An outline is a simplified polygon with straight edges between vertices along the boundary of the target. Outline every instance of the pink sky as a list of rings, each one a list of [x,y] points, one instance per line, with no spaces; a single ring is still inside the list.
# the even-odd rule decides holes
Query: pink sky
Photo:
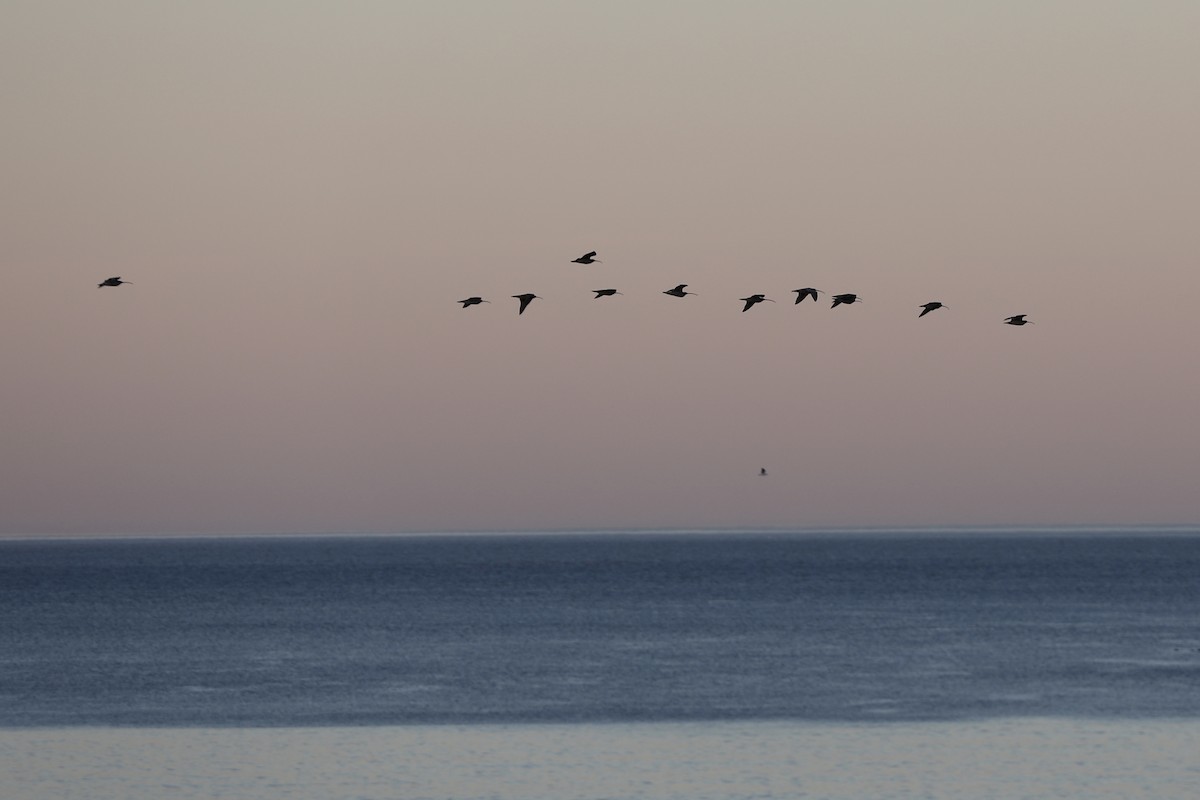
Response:
[[[0,12],[0,74],[4,74],[0,264],[5,279],[0,322],[0,534],[545,529],[549,528],[1200,523],[1200,312],[1200,49],[1200,4],[1181,2],[352,3],[278,3],[5,3]],[[853,307],[793,306],[790,290],[806,286],[863,296]],[[776,300],[741,314],[739,298],[759,291]],[[677,300],[660,293],[682,281],[699,295]],[[541,294],[520,318],[511,294]],[[918,321],[918,305],[932,299],[949,306]],[[454,302],[477,293],[494,302],[464,310]],[[1013,329],[1001,320],[1022,312],[1037,324]],[[608,287],[625,295],[596,301],[589,290]],[[569,263],[594,248],[603,264]],[[134,284],[96,290],[113,274]]]

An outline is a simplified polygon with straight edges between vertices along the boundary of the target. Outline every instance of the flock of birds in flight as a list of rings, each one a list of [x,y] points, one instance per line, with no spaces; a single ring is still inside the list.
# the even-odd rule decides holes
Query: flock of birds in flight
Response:
[[[831,308],[862,302],[856,292],[830,295],[832,301]],[[817,302],[822,291],[810,287],[792,290],[796,294],[795,305],[809,298]],[[775,302],[760,292],[740,299],[744,304],[742,310],[743,314],[761,302]],[[523,314],[534,299],[541,299],[534,293],[522,293],[511,297],[519,301],[518,314]],[[688,284],[680,284],[662,293],[673,297],[682,298],[697,293],[686,291]],[[949,307],[938,301],[931,301],[918,306],[921,310],[918,319],[938,309]],[[1009,325],[1020,326],[1033,323],[1026,319],[1027,314],[1019,314],[1005,318],[1004,323]],[[109,278],[98,284],[98,288],[118,286],[133,283],[118,276]],[[587,265],[601,262],[596,258],[597,252],[591,251],[570,262]],[[474,305],[491,302],[479,296],[472,296],[458,301],[464,309]],[[612,288],[592,290],[596,299],[623,294]]]
[[[830,294],[832,301],[831,308],[862,301],[856,293]],[[819,301],[820,290],[810,287],[792,290],[796,294],[795,305],[810,297],[815,302]],[[776,302],[759,293],[740,299],[744,304],[741,312],[746,312],[758,304],[764,302]],[[519,301],[518,314],[523,314],[533,300],[541,298],[533,293],[523,293],[511,297]],[[688,284],[681,284],[662,292],[668,296],[682,298],[697,293],[687,291]],[[938,309],[949,307],[939,301],[931,301],[921,305],[918,319]],[[598,251],[590,251],[570,262],[586,265],[601,262],[596,257]],[[1019,314],[1005,318],[1004,324],[1019,326],[1033,323],[1026,319],[1027,314]],[[457,301],[464,309],[474,305],[491,302],[479,296],[473,296]],[[596,299],[623,294],[612,288],[592,290]]]
[[[861,302],[861,298],[855,293],[830,294],[832,301],[831,308]],[[824,292],[811,287],[792,290],[796,295],[795,304],[799,304],[810,297],[815,303]],[[760,292],[740,299],[744,304],[742,310],[743,314],[761,302],[775,302]],[[522,293],[511,297],[519,301],[518,314],[523,314],[533,300],[540,299],[535,293]],[[918,306],[921,310],[917,318],[923,317],[936,310],[949,307],[939,301],[931,301]],[[662,293],[673,297],[682,298],[697,293],[686,291],[688,284],[680,284]],[[1019,314],[1005,318],[1004,323],[1015,326],[1022,326],[1033,323],[1026,319],[1026,314]],[[573,263],[584,264],[601,263],[596,257],[597,251],[591,251],[571,261]],[[133,283],[117,276],[109,278],[98,284],[98,288],[118,286]],[[491,302],[479,296],[472,296],[458,301],[464,309],[475,305]],[[592,290],[596,299],[623,294],[612,288]],[[760,468],[759,475],[764,477],[768,474],[766,468]]]

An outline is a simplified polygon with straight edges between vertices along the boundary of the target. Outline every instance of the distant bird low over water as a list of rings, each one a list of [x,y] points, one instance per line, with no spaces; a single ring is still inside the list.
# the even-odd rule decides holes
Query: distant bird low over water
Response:
[[[843,294],[834,295],[831,308],[835,308],[839,305],[844,304],[852,304],[861,301],[857,294],[851,293]]]
[[[697,293],[684,291],[688,284],[679,284],[675,288],[662,292],[665,294],[681,298],[690,295],[694,295]]]
[[[1027,320],[1025,314],[1021,314],[1006,318],[1004,322],[1009,325],[1020,326],[1033,323]]]
[[[814,288],[809,287],[792,291],[798,294],[794,304],[799,304],[806,298],[810,297],[816,302],[821,291]]]
[[[595,250],[590,252],[586,253],[578,258],[572,260],[572,263],[586,264],[599,263],[603,263],[594,257],[598,254]]]
[[[615,289],[602,289],[600,290],[591,290],[595,292],[595,299],[598,299],[602,297],[608,297],[623,294]]]
[[[98,289],[107,286],[115,287],[124,284],[129,284],[132,282],[124,281],[119,277],[111,277],[98,284]]]
[[[745,304],[742,310],[743,313],[759,303],[766,301],[771,302],[776,302],[767,298],[766,298],[764,294],[755,294],[744,298],[740,298]]]
[[[921,307],[923,309],[919,315],[919,318],[924,316],[935,310],[942,308],[946,308],[943,303],[935,301],[923,304]]]
[[[515,299],[520,300],[519,310],[518,314],[522,314],[526,309],[533,299],[538,299],[538,296],[532,293],[526,293],[512,296]]]
[[[473,296],[456,302],[461,303],[464,309],[470,306],[485,303],[491,303],[477,296]]]

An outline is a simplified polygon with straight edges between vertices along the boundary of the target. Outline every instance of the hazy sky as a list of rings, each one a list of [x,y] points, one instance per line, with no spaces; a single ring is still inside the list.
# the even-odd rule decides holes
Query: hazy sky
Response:
[[[0,317],[0,532],[11,534],[180,532],[477,530],[558,528],[1200,522],[1200,54],[1198,2],[493,2],[4,2],[0,7],[0,264],[5,282]],[[863,296],[856,306],[793,305],[790,290],[806,286]],[[741,314],[739,298],[758,291],[776,300]],[[682,281],[699,295],[677,300],[660,293]],[[918,321],[918,305],[932,299],[949,306]],[[514,293],[542,295],[518,318]],[[494,302],[464,310],[454,302],[476,293]],[[1015,329],[1001,320],[1022,312],[1037,324]],[[117,274],[133,285],[97,290],[96,283]],[[594,301],[589,290],[609,287],[625,295]],[[569,263],[594,248],[603,264]]]

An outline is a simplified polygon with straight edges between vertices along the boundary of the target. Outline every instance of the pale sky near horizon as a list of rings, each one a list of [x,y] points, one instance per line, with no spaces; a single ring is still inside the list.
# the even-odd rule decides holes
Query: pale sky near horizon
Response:
[[[0,344],[0,534],[485,530],[572,528],[1200,523],[1200,313],[1200,47],[1200,4],[1188,2],[283,2],[7,2],[1,6],[0,267],[5,275]],[[802,286],[862,295],[852,307],[791,303]],[[759,291],[774,299],[742,314],[739,298]],[[679,300],[660,293],[680,282],[699,294]],[[521,317],[511,294],[541,294]],[[933,299],[949,306],[918,320],[919,305]],[[119,274],[133,285],[97,290],[99,281]],[[464,310],[455,301],[474,294],[493,302]],[[1001,320],[1021,312],[1036,324],[1016,329]],[[590,290],[609,287],[625,294],[595,301]],[[594,248],[603,264],[569,263]]]

